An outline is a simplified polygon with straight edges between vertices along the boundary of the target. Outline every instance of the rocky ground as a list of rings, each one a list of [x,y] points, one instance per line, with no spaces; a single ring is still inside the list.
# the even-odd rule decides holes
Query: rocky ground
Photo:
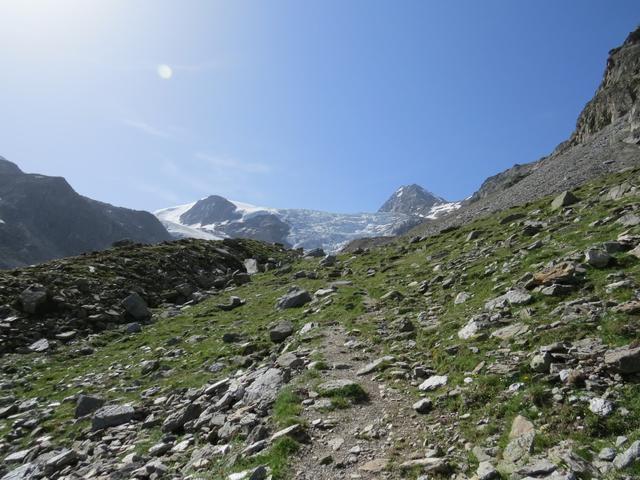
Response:
[[[254,243],[239,245],[232,255],[242,268],[220,269],[222,281],[171,297],[163,294],[177,287],[152,288],[164,275],[153,276],[156,250],[136,251],[154,267],[130,276],[125,268],[88,290],[103,313],[113,310],[121,321],[105,322],[101,329],[77,329],[74,335],[60,337],[89,296],[72,293],[64,278],[79,281],[97,256],[47,264],[34,270],[7,272],[3,278],[5,339],[11,339],[13,317],[21,317],[27,348],[7,348],[0,360],[0,450],[3,479],[301,479],[575,479],[631,479],[640,477],[640,287],[640,170],[625,170],[568,192],[493,215],[427,238],[418,237],[370,250],[335,256],[300,256]],[[64,294],[70,309],[26,308],[35,279],[48,290],[47,303]],[[132,251],[111,251],[108,265],[127,264]],[[131,312],[148,311],[145,321],[131,321]],[[201,264],[200,275],[215,272],[218,267]],[[185,252],[203,243],[178,243]],[[174,274],[170,283],[178,285],[183,273]],[[179,256],[164,263],[167,271]]]

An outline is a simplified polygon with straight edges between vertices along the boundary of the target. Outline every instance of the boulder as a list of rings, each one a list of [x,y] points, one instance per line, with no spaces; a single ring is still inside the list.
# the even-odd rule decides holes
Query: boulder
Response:
[[[589,248],[585,253],[585,262],[592,266],[596,268],[604,268],[612,263],[613,257],[603,250],[594,248]]]
[[[244,401],[248,404],[259,402],[269,404],[275,400],[280,389],[286,380],[284,372],[280,369],[274,368],[269,368],[257,376],[253,382],[246,389],[244,395]]]
[[[23,311],[28,314],[35,314],[42,313],[46,308],[49,302],[49,292],[43,285],[37,284],[33,284],[26,288],[19,296],[19,302]]]
[[[551,204],[551,210],[558,210],[576,203],[580,200],[576,196],[569,191],[565,191],[555,197]]]
[[[92,413],[101,408],[104,404],[105,400],[101,398],[96,396],[86,395],[80,394],[76,402],[75,418],[80,418]]]
[[[604,354],[604,363],[621,373],[626,374],[630,374],[640,372],[640,346],[632,347],[630,345],[629,345],[615,349],[609,350]]]
[[[151,317],[151,313],[148,308],[146,303],[142,297],[137,293],[133,292],[123,300],[121,304],[125,311],[128,316],[134,320],[139,321],[146,321]]]
[[[94,431],[117,426],[130,422],[134,418],[135,412],[134,408],[128,405],[109,405],[111,406],[106,406],[96,411],[92,419],[92,428]]]
[[[275,343],[281,343],[294,333],[294,326],[292,322],[288,321],[284,321],[277,324],[277,325],[270,329],[269,334],[271,341]]]
[[[305,290],[295,286],[290,289],[288,293],[278,299],[276,306],[279,309],[299,308],[303,306],[312,300],[311,295]]]

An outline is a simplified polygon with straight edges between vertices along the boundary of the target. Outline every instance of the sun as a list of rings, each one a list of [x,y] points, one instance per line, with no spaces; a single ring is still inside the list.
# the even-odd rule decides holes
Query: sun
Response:
[[[157,66],[157,73],[159,77],[165,80],[169,79],[173,76],[173,72],[172,68],[168,65],[164,64],[161,64]]]

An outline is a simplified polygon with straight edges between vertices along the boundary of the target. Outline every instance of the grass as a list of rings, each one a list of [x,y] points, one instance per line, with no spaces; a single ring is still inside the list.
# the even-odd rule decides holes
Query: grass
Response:
[[[339,255],[341,266],[354,272],[344,277],[353,284],[340,287],[329,303],[306,315],[303,309],[275,311],[275,301],[294,283],[312,292],[326,286],[328,280],[315,259],[293,260],[292,271],[304,270],[320,272],[316,280],[269,272],[254,276],[252,282],[182,311],[179,316],[146,326],[140,334],[126,335],[119,331],[103,331],[86,341],[96,348],[94,355],[78,356],[75,345],[63,346],[51,356],[9,355],[0,360],[3,370],[21,378],[3,394],[24,398],[37,397],[47,402],[58,401],[81,392],[98,394],[113,402],[140,402],[140,393],[153,386],[161,389],[149,401],[180,389],[196,388],[234,373],[242,359],[257,363],[267,360],[274,347],[268,337],[268,325],[287,319],[298,328],[310,320],[320,325],[317,331],[337,322],[360,339],[412,367],[418,365],[449,376],[448,389],[460,389],[457,396],[444,395],[445,389],[432,394],[436,410],[423,421],[442,418],[443,425],[458,429],[465,440],[479,446],[498,437],[504,445],[512,419],[519,413],[547,427],[536,439],[536,450],[541,452],[564,439],[574,439],[583,455],[614,444],[617,435],[624,434],[632,440],[640,437],[640,385],[631,380],[615,391],[617,405],[630,411],[625,417],[618,410],[604,419],[589,412],[584,402],[567,403],[566,397],[585,394],[583,389],[571,387],[560,404],[552,399],[552,389],[561,384],[544,382],[528,368],[528,354],[552,342],[596,337],[612,347],[630,343],[640,337],[640,318],[603,309],[594,319],[582,318],[566,321],[554,309],[563,302],[587,296],[620,302],[634,297],[633,288],[607,292],[611,274],[621,271],[640,284],[640,261],[623,252],[614,254],[617,264],[604,269],[586,268],[584,290],[576,290],[559,299],[535,294],[531,306],[513,308],[511,322],[521,321],[531,327],[530,334],[502,342],[489,336],[462,341],[456,333],[474,315],[482,311],[486,301],[503,293],[525,274],[535,272],[550,261],[580,253],[590,246],[614,239],[624,230],[640,235],[638,226],[627,230],[613,221],[592,227],[588,225],[626,207],[637,207],[639,197],[628,197],[615,201],[604,201],[598,193],[624,180],[640,181],[638,171],[609,176],[576,189],[577,197],[591,200],[588,207],[578,204],[569,214],[549,211],[550,198],[484,218],[414,245],[402,240],[360,255]],[[272,429],[299,423],[303,411],[298,387],[317,385],[329,363],[318,351],[310,357],[317,362],[315,370],[307,370],[279,394],[272,411]],[[275,478],[288,478],[287,459],[299,448],[292,439],[284,439],[262,454],[229,467],[222,459],[207,475],[221,479],[229,472],[264,464],[271,466]],[[59,443],[68,445],[85,437],[89,423],[73,421],[73,404],[64,402],[41,426]],[[502,225],[499,220],[516,212],[548,223],[548,228],[533,237],[523,235],[521,226],[516,223]],[[345,408],[368,399],[360,384],[329,395],[335,408]],[[393,323],[401,317],[409,318],[417,327],[414,340],[402,341],[393,338]],[[135,448],[141,454],[158,440],[159,430],[142,431]],[[231,294],[247,300],[246,305],[230,312],[219,311],[214,305],[225,302]],[[224,332],[240,332],[255,352],[248,354],[239,343],[223,343]],[[140,376],[139,363],[151,359],[159,359],[162,373]],[[492,373],[490,369],[514,357],[519,357],[515,369],[506,374]],[[403,300],[381,302],[380,298],[393,289],[403,293]],[[428,442],[446,445],[449,437],[434,430]],[[437,321],[436,329],[424,328],[419,319],[420,313]],[[322,340],[313,339],[305,343],[297,339],[292,347],[316,348]],[[453,298],[463,290],[473,296],[461,305],[453,305]],[[205,368],[213,362],[222,362],[225,368],[214,375]],[[81,259],[67,268],[85,270],[89,259]],[[477,241],[464,241],[471,230],[482,231]],[[0,420],[0,437],[11,428],[8,420]],[[417,285],[424,281],[431,282],[426,294],[419,293]],[[507,393],[508,387],[516,382],[524,384],[518,392]],[[416,388],[404,381],[402,388],[417,396]],[[536,250],[526,250],[537,239],[544,244]],[[196,344],[185,341],[194,335],[203,337]],[[453,283],[446,289],[441,283],[451,277]],[[167,345],[173,337],[181,340],[176,346]],[[486,365],[479,372],[471,373],[482,361]],[[639,466],[625,473],[640,473]],[[104,272],[106,282],[111,280],[109,271]],[[31,439],[27,435],[22,441],[25,446]],[[461,412],[471,416],[460,420]],[[477,428],[481,420],[486,428]]]

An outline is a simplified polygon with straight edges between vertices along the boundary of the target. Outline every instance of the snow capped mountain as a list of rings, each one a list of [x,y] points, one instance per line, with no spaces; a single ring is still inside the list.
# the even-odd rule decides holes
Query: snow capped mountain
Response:
[[[435,199],[422,195],[422,201],[413,200],[416,213],[411,211],[405,212],[400,209],[370,213],[343,214],[303,209],[277,209],[257,206],[241,202],[230,201],[216,194],[192,203],[164,209],[155,212],[156,216],[173,236],[180,238],[188,237],[204,239],[239,238],[251,238],[264,241],[281,243],[297,248],[310,249],[320,247],[329,252],[335,252],[354,239],[366,237],[398,235],[421,223],[427,218],[435,218],[445,214],[459,207],[459,203],[449,203],[422,190]],[[407,198],[414,198],[413,188],[403,187],[394,194],[396,198],[401,198],[408,191]],[[426,204],[431,201],[431,207],[427,209]]]
[[[433,194],[417,184],[413,184],[400,187],[380,208],[378,212],[388,212],[401,213],[409,215],[416,215],[425,218],[435,218],[433,209],[437,207],[441,207],[436,211],[440,214],[458,208],[458,203],[449,203],[444,199]]]

